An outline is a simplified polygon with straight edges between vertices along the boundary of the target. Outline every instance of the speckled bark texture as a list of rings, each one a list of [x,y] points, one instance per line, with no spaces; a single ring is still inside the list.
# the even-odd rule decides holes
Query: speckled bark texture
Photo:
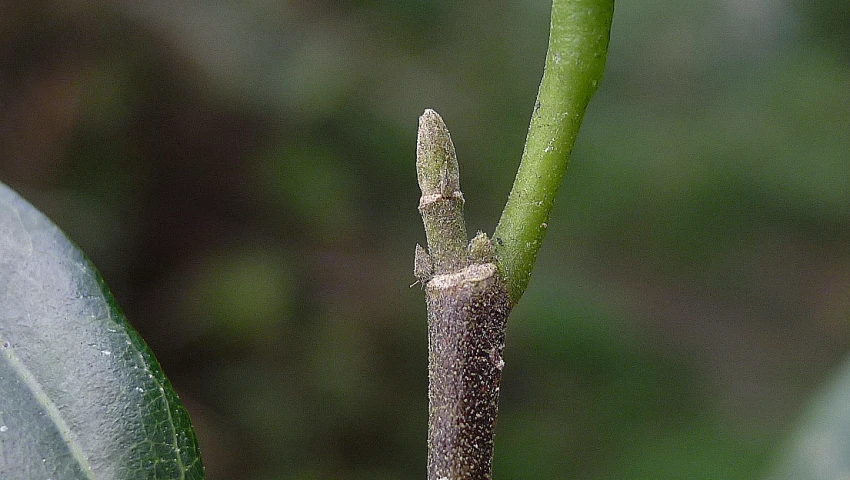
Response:
[[[494,263],[475,263],[455,273],[434,276],[426,285],[429,330],[429,389],[428,480],[491,480],[491,472],[494,431],[497,415],[506,322],[510,309],[510,300]]]
[[[449,133],[441,117],[432,110],[426,110],[420,118],[417,145],[417,175],[422,195],[418,206],[426,232],[428,249],[416,245],[413,273],[426,289],[429,330],[429,391],[428,480],[491,480],[493,437],[497,414],[506,323],[512,304],[496,263],[493,244],[481,231],[468,243],[463,215],[463,196],[460,190],[458,163]]]

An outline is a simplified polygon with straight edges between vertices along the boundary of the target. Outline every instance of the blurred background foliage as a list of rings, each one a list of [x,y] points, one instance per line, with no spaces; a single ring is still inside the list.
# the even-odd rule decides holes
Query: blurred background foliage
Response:
[[[232,1],[180,2],[161,0],[70,1],[12,0],[0,9],[0,178],[48,214],[93,258],[134,325],[149,342],[194,416],[210,479],[421,479],[425,469],[426,397],[426,331],[423,295],[412,283],[413,245],[423,240],[414,167],[416,118],[427,106],[441,112],[453,134],[459,156],[470,230],[493,231],[521,153],[546,49],[550,2],[487,0]],[[805,402],[850,348],[850,28],[847,1],[717,0],[706,2],[618,2],[606,76],[590,107],[530,287],[509,323],[500,424],[496,432],[496,479],[755,479],[773,463]]]

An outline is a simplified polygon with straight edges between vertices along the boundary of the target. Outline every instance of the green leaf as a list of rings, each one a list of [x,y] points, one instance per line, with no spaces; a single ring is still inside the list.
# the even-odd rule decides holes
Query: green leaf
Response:
[[[850,471],[850,358],[846,358],[832,377],[807,408],[801,423],[791,437],[791,444],[787,446],[773,472],[767,476],[768,480],[846,480]]]
[[[126,320],[95,268],[85,256],[50,220],[5,185],[0,182],[0,479],[102,479],[203,479],[204,473],[195,436],[187,413],[151,351]]]

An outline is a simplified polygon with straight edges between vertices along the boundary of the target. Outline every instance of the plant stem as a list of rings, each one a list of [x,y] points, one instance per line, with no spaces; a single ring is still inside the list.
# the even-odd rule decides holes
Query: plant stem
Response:
[[[427,237],[428,250],[416,245],[414,273],[425,288],[428,315],[429,383],[428,480],[491,480],[493,439],[497,414],[506,323],[511,309],[525,289],[547,225],[551,208],[585,109],[601,78],[613,11],[613,0],[554,0],[549,47],[544,74],[518,174],[495,235],[495,245],[481,232],[467,244],[457,158],[448,130],[437,112],[426,110],[420,118],[417,145],[417,176],[422,194],[419,207]]]
[[[491,480],[494,433],[497,418],[506,324],[510,309],[509,298],[494,263],[472,264],[457,273],[435,276],[426,286],[429,327],[429,393],[428,480]]]
[[[506,323],[510,310],[510,301],[493,256],[493,247],[487,236],[480,232],[467,246],[465,227],[462,211],[463,197],[460,189],[457,161],[448,131],[439,115],[432,110],[426,110],[420,119],[417,146],[417,174],[422,194],[419,207],[428,239],[428,252],[417,244],[414,273],[425,286],[428,316],[429,382],[428,480],[490,480],[494,430],[497,414]]]
[[[514,184],[494,235],[496,255],[512,301],[517,302],[527,286],[534,264],[548,225],[550,213],[586,108],[602,77],[607,50],[614,5],[614,0],[553,0],[549,42],[543,76],[534,108],[523,155]]]

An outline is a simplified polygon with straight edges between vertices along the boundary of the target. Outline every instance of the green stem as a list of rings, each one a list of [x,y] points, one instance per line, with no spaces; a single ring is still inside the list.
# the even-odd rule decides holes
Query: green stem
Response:
[[[586,108],[602,77],[606,56],[615,0],[553,0],[549,44],[543,75],[532,117],[522,159],[513,187],[494,235],[496,255],[512,301],[516,303],[525,290],[548,224],[550,213]]]

